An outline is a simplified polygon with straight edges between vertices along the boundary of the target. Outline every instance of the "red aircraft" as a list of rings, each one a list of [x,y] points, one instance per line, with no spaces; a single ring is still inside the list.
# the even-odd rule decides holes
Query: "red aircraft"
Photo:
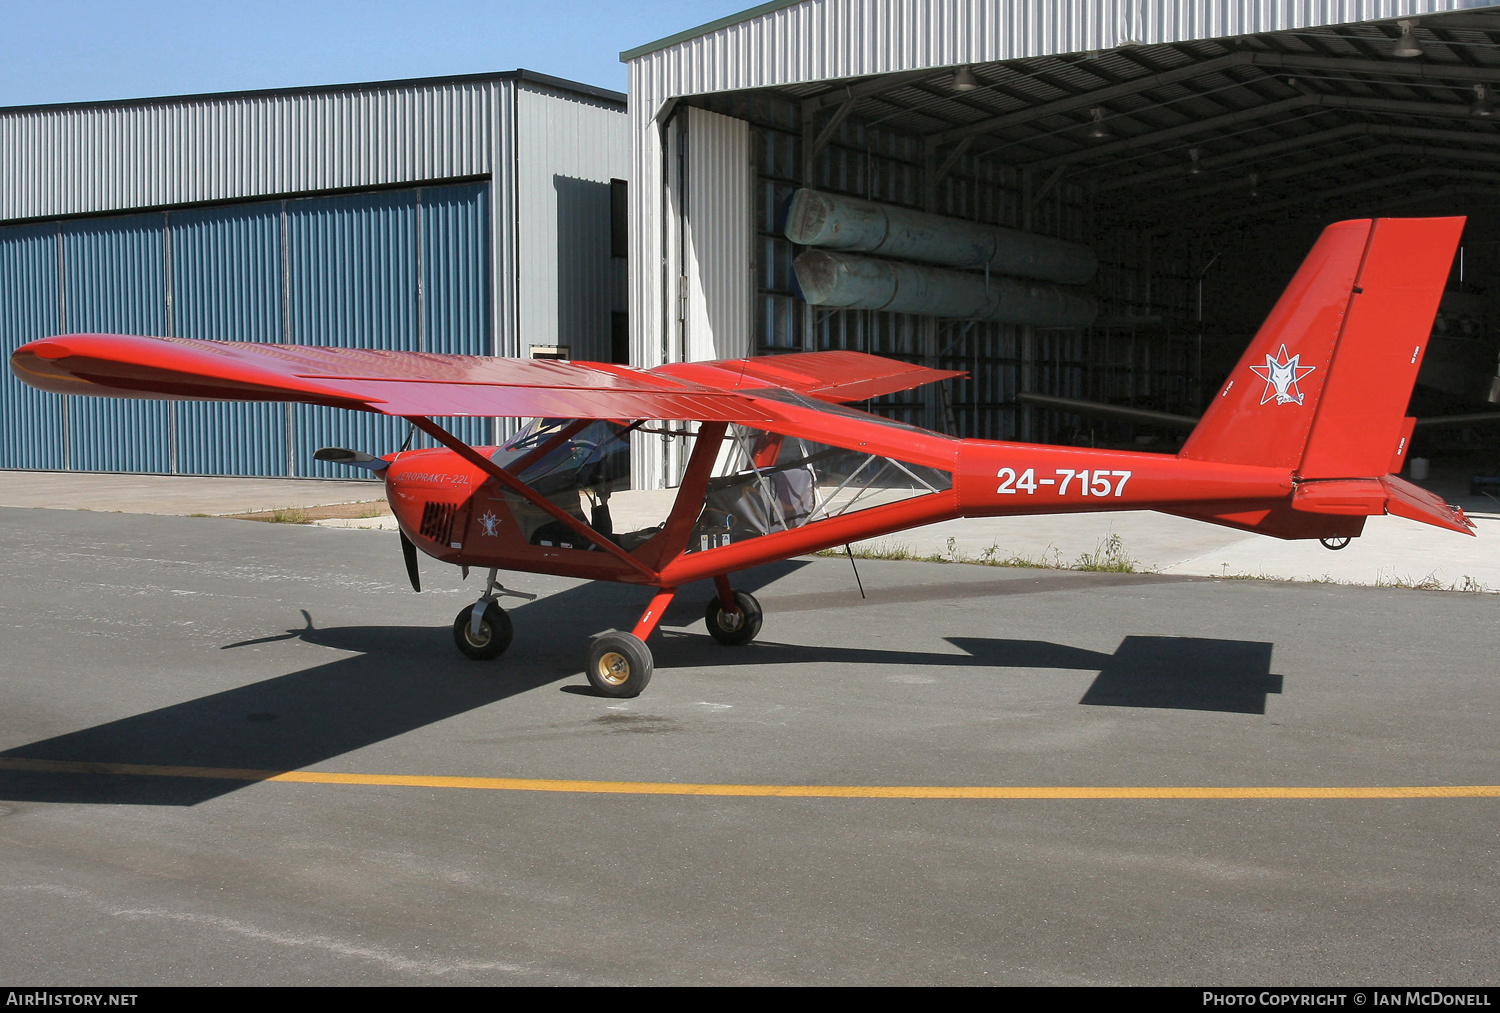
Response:
[[[845,350],[666,365],[647,370],[611,365],[95,334],[50,337],[21,346],[10,358],[16,376],[45,391],[118,397],[299,402],[402,416],[443,446],[380,456],[330,447],[315,456],[372,471],[383,478],[416,591],[416,549],[447,563],[489,569],[485,592],[454,619],[455,643],[472,659],[496,658],[512,640],[498,570],[529,571],[650,586],[658,591],[631,632],[609,632],[593,640],[585,673],[598,693],[634,697],[647,685],[654,665],[646,641],[680,585],[712,577],[718,590],[705,607],[708,632],[722,644],[747,644],[760,631],[763,611],[753,595],[732,589],[732,574],[768,562],[955,517],[1149,509],[1286,538],[1317,538],[1337,549],[1361,533],[1366,517],[1391,513],[1467,534],[1474,528],[1461,510],[1398,478],[1414,422],[1403,417],[1464,222],[1463,218],[1347,220],[1327,227],[1179,454],[1167,455],[952,438],[843,406],[958,375]],[[629,436],[673,421],[698,423],[675,503],[659,525],[616,531],[609,508],[610,494],[626,486]],[[445,416],[517,417],[535,420],[499,448],[468,446],[433,420]]]

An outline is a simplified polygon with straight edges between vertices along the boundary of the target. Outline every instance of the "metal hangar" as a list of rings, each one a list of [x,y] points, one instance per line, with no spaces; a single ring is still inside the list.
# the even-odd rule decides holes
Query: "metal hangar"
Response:
[[[0,340],[5,352],[48,333],[97,331],[493,355],[563,355],[607,361],[625,356],[624,185],[629,162],[624,95],[524,71],[488,75],[0,110]],[[6,370],[0,380],[0,468],[315,477],[335,472],[311,453],[327,444],[395,449],[408,434],[398,419],[305,406],[67,398],[26,388]],[[476,443],[494,438],[491,419],[449,420]]]

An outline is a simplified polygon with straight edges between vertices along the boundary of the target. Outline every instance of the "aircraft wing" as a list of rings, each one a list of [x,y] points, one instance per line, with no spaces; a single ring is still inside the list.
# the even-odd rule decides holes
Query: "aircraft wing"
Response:
[[[863,399],[951,375],[860,353],[830,352],[701,364],[681,364],[647,371],[611,364],[501,358],[103,334],[79,334],[46,338],[24,345],[11,356],[12,371],[30,385],[54,392],[137,398],[303,402],[404,416],[548,417],[716,421],[756,424],[771,421],[774,408],[755,398],[752,390],[778,386],[830,400]]]
[[[30,385],[54,392],[134,398],[301,402],[405,416],[551,417],[717,421],[757,424],[770,420],[748,397],[623,366],[390,351],[206,341],[178,338],[83,334],[46,338],[23,345],[11,357],[12,372]]]
[[[898,392],[940,380],[963,376],[962,372],[935,369],[854,351],[834,350],[825,352],[794,353],[745,359],[670,364],[653,368],[652,372],[695,381],[706,386],[751,392],[758,388],[784,388],[829,402],[846,403]]]

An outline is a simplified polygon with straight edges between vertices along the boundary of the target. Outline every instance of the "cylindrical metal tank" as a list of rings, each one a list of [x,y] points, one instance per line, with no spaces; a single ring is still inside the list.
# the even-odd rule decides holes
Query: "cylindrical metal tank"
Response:
[[[1097,314],[1096,300],[1083,289],[932,267],[809,248],[797,257],[793,265],[804,300],[813,305],[865,309],[1058,328],[1088,326]]]
[[[807,189],[798,189],[789,200],[784,231],[787,238],[799,245],[874,253],[893,258],[978,269],[988,266],[993,273],[1074,285],[1090,281],[1097,269],[1097,257],[1087,246],[1047,236],[953,218]]]

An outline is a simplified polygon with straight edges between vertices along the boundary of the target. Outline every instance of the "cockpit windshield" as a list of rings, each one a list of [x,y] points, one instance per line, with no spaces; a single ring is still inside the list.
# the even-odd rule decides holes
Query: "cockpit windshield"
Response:
[[[606,494],[629,485],[629,443],[624,434],[629,427],[605,420],[534,419],[495,451],[491,460],[507,469],[544,496],[568,490],[580,490]]]
[[[495,451],[491,459],[574,518],[590,526],[607,538],[615,535],[609,509],[610,494],[629,486],[629,426],[605,420],[534,419]],[[505,491],[505,501],[530,544],[579,547],[580,535],[516,493]]]

